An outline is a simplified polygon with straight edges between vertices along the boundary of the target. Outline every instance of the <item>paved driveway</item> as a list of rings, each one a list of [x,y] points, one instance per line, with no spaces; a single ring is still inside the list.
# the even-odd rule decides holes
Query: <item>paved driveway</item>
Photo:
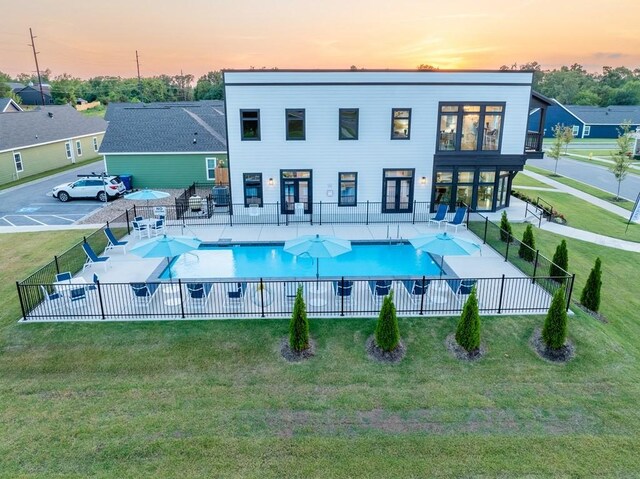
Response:
[[[93,172],[102,172],[103,163],[99,161],[54,176],[9,189],[0,191],[0,226],[68,225],[73,223],[103,206],[100,202],[93,200],[77,200],[64,203],[46,194],[56,185],[75,180],[79,174],[87,174]]]

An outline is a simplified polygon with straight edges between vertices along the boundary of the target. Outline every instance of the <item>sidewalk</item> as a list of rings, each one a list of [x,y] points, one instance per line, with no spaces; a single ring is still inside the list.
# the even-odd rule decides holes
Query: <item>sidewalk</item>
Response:
[[[590,160],[596,162],[603,163],[611,165],[614,164],[614,160],[609,160],[605,158],[595,156],[591,157],[574,153],[567,153],[566,156],[580,158]],[[630,167],[631,170],[639,171],[640,171],[640,167],[632,164]],[[632,171],[632,175],[634,172]]]
[[[0,234],[14,233],[37,232],[72,230],[89,230],[93,231],[103,227],[104,223],[99,224],[81,224],[59,225],[49,225],[41,226],[43,225],[23,226],[0,226]]]

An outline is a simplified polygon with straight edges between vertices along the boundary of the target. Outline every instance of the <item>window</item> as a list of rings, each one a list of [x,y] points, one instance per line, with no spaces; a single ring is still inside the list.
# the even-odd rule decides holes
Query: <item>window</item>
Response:
[[[93,146],[94,152],[98,152],[98,144],[97,137],[93,137],[92,142],[93,140]]]
[[[496,173],[495,169],[485,170],[481,169],[479,173],[477,196],[477,202],[476,209],[480,211],[491,211],[493,208],[494,194],[494,190],[496,177]]]
[[[436,171],[434,186],[435,194],[433,204],[434,205],[433,209],[435,210],[435,205],[444,204],[450,205],[451,201],[452,192],[453,174],[452,170]]]
[[[339,140],[357,140],[358,138],[359,109],[355,108],[350,109],[339,109]]]
[[[572,133],[574,137],[577,137],[579,133],[579,125],[572,125]]]
[[[240,110],[241,124],[241,140],[253,140],[257,141],[260,140],[260,110]]]
[[[72,154],[72,150],[71,143],[72,142],[69,141],[65,142],[66,155],[67,159],[71,160],[73,156]]]
[[[262,177],[261,173],[243,173],[244,196],[245,208],[254,205],[263,206]]]
[[[410,139],[410,125],[411,109],[392,109],[392,124],[391,139]]]
[[[210,181],[214,181],[215,179],[215,171],[217,163],[217,158],[205,158],[206,172],[206,179]]]
[[[16,172],[19,173],[23,171],[23,165],[20,152],[14,152],[13,157],[15,165]]]
[[[583,136],[589,136],[590,134],[590,125],[585,125],[584,127]]]
[[[475,174],[474,170],[465,171],[459,169],[457,177],[456,200],[457,203],[463,203],[468,206],[472,206],[473,190],[473,186]]]
[[[305,140],[305,109],[286,109],[286,140]]]
[[[338,206],[357,206],[357,173],[353,172],[354,173],[339,173],[339,191]]]
[[[471,152],[482,151],[499,151],[504,111],[504,104],[441,104],[439,114],[439,138],[437,148],[439,152],[458,151],[467,151]]]
[[[80,140],[76,140],[76,148],[77,156],[82,156],[82,145]]]

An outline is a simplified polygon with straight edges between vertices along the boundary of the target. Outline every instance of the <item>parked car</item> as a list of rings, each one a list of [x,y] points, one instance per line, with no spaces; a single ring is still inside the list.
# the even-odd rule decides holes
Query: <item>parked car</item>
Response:
[[[88,176],[82,176],[76,181],[59,185],[53,188],[52,195],[62,202],[66,202],[71,199],[82,198],[94,198],[103,202],[120,196],[125,193],[126,189],[123,183],[118,176],[86,175]]]

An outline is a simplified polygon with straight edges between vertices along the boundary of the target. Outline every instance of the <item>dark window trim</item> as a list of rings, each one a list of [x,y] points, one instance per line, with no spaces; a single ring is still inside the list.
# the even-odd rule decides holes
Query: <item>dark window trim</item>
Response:
[[[285,135],[287,141],[306,141],[306,109],[302,108],[290,108],[285,110]],[[302,138],[291,138],[289,134],[289,120],[288,116],[289,112],[297,112],[302,111]]]
[[[339,108],[339,123],[338,127],[339,133],[339,140],[351,141],[349,140],[355,141],[359,139],[359,108]],[[342,111],[355,111],[356,115],[356,133],[354,138],[343,137],[342,133],[341,124]]]
[[[240,109],[240,125],[241,141],[261,141],[261,128],[260,113],[260,109]],[[255,138],[244,138],[244,121],[243,114],[246,112],[257,112],[257,134]]]
[[[438,102],[438,114],[436,130],[436,154],[441,155],[467,155],[471,154],[480,155],[493,155],[500,154],[502,146],[502,141],[504,129],[504,122],[506,114],[506,102],[479,102],[470,101],[466,102]],[[474,150],[464,150],[460,149],[462,134],[462,125],[464,113],[462,109],[465,106],[479,106],[481,109],[479,113],[478,135],[477,144],[478,149]],[[455,142],[457,150],[440,150],[440,126],[443,106],[458,106],[456,129],[456,137]],[[497,148],[496,150],[483,150],[484,128],[485,123],[484,119],[487,114],[492,115],[501,115],[502,119]],[[502,112],[486,112],[486,106],[502,106]],[[451,114],[454,112],[445,112],[445,114]]]
[[[390,140],[410,140],[411,129],[411,125],[412,109],[410,108],[392,108],[391,119],[391,133]],[[396,111],[408,111],[408,131],[406,137],[394,137],[394,127],[393,129],[394,121],[394,115]]]
[[[395,168],[383,168],[382,179],[382,193],[381,200],[382,213],[400,214],[405,213],[412,213],[414,204],[415,178],[415,168],[409,168],[397,167]],[[409,195],[409,209],[406,211],[395,211],[387,210],[386,205],[386,179],[387,181],[386,172],[389,171],[397,171],[399,170],[412,171]],[[408,178],[406,177],[392,177],[395,178]]]
[[[257,205],[262,208],[264,204],[264,200],[263,195],[264,197],[263,186],[263,174],[260,172],[253,173],[243,173],[243,188],[244,206],[249,208],[250,204],[246,195],[246,180],[248,176],[254,176],[258,175],[260,179],[259,178],[260,183],[259,190],[259,197],[260,201]]]
[[[338,172],[338,207],[356,207],[357,205],[358,178],[358,172]],[[354,203],[344,204],[343,205],[342,200],[341,190],[342,182],[341,175],[348,174],[355,175],[355,179],[353,180],[355,184],[354,189]],[[351,180],[343,180],[346,181],[353,181]]]
[[[279,170],[280,188],[281,214],[292,214],[295,212],[287,211],[285,207],[284,190],[284,182],[287,180],[299,180],[297,181],[306,180],[309,182],[308,197],[308,208],[303,212],[306,214],[312,214],[313,208],[313,169],[305,169],[287,168]],[[284,178],[283,175],[284,172],[308,172],[310,177],[304,178]]]

